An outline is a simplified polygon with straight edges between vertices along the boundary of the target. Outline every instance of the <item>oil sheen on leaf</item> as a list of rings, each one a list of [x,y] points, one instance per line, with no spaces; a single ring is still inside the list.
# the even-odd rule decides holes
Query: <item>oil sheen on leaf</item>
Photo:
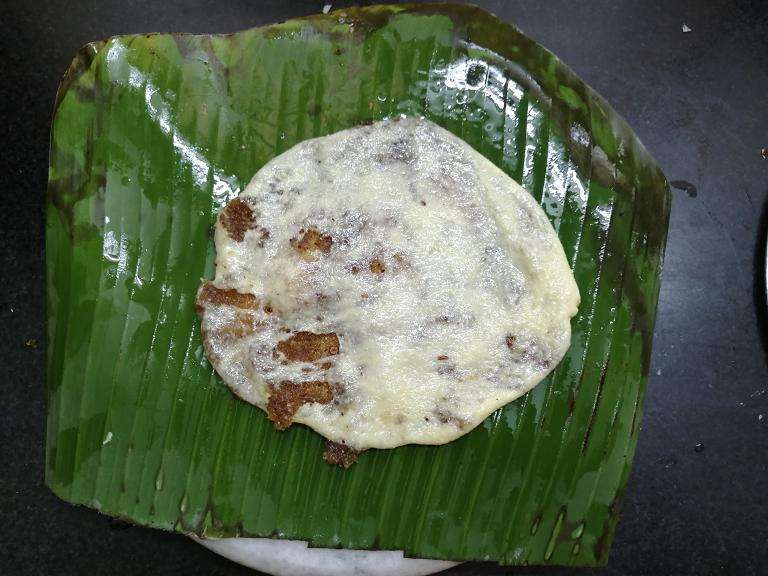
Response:
[[[48,302],[49,306],[47,484],[63,499],[150,526],[210,535],[271,536],[311,540],[315,546],[406,550],[408,555],[444,559],[490,559],[509,564],[599,565],[606,561],[636,443],[649,358],[669,208],[667,182],[632,132],[607,104],[552,55],[511,26],[478,9],[464,6],[429,5],[349,9],[226,36],[155,35],[118,37],[84,47],[61,82],[53,128],[47,223]],[[583,297],[570,350],[550,378],[519,400],[496,412],[469,435],[441,447],[412,446],[364,453],[355,466],[343,472],[322,462],[322,438],[299,425],[277,433],[261,411],[234,398],[204,359],[193,301],[201,277],[212,275],[213,249],[209,231],[217,210],[238,193],[264,163],[297,142],[371,120],[400,115],[423,115],[457,134],[526,187],[541,202],[559,234]]]

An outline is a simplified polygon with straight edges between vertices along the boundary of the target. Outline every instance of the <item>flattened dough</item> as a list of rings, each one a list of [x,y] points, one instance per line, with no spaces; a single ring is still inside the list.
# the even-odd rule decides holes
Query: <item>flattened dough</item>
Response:
[[[279,429],[296,422],[310,426],[331,441],[357,451],[409,444],[444,444],[470,431],[493,411],[530,390],[556,366],[570,345],[570,320],[579,305],[579,292],[555,232],[535,200],[518,184],[460,139],[423,118],[380,122],[302,142],[263,166],[242,194],[227,205],[215,224],[216,274],[213,282],[204,281],[197,298],[207,357],[235,394],[266,411]]]

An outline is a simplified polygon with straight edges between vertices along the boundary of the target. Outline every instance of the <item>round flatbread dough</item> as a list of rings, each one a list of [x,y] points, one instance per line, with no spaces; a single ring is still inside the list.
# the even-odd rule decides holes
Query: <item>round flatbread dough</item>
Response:
[[[255,176],[244,192],[221,211],[215,228],[216,272],[213,282],[204,281],[197,296],[206,353],[218,373],[238,396],[264,410],[279,429],[296,422],[308,425],[334,443],[338,452],[325,453],[328,460],[348,465],[355,451],[404,445],[446,443],[470,431],[495,410],[530,390],[560,362],[570,342],[570,318],[577,312],[579,293],[558,238],[542,209],[525,190],[459,138],[428,121],[416,118],[381,122],[302,142],[269,162]]]

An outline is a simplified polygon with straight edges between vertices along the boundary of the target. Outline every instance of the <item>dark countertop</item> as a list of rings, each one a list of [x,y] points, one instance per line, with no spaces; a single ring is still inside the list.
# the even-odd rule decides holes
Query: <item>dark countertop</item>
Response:
[[[768,159],[761,158],[761,147],[768,147],[768,13],[764,2],[690,1],[536,2],[475,2],[516,25],[557,54],[625,116],[675,187],[651,374],[638,450],[609,567],[599,574],[643,575],[768,574],[768,367],[763,260],[768,209]],[[0,159],[2,179],[0,316],[1,472],[0,574],[206,574],[254,574],[210,553],[182,536],[115,523],[93,511],[64,504],[44,487],[45,367],[44,209],[51,114],[57,83],[80,44],[115,34],[154,31],[227,32],[322,10],[323,2],[167,1],[30,2],[3,3],[0,19],[2,70],[0,115],[5,144]],[[455,569],[451,574],[506,573],[499,568],[471,565]],[[565,574],[566,570],[530,570],[536,574]],[[683,22],[693,30],[683,34]]]

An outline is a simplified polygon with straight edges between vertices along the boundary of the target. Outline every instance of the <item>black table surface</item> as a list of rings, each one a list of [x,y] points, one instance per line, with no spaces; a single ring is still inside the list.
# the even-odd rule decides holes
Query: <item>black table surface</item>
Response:
[[[642,431],[622,515],[608,566],[605,570],[507,569],[477,564],[464,565],[446,574],[590,574],[643,575],[768,574],[768,388],[764,272],[766,222],[768,218],[768,159],[761,158],[761,149],[768,146],[768,6],[767,2],[610,0],[590,2],[556,1],[476,2],[508,20],[558,55],[623,115],[658,161],[673,186],[672,214]],[[220,558],[182,536],[116,523],[98,513],[61,502],[43,485],[45,410],[45,360],[44,211],[51,113],[58,80],[81,44],[116,34],[156,31],[228,32],[322,10],[323,2],[235,1],[148,1],[112,0],[61,2],[0,0],[0,131],[4,136],[0,157],[0,259],[0,410],[0,574],[136,574],[233,575],[254,573]]]

